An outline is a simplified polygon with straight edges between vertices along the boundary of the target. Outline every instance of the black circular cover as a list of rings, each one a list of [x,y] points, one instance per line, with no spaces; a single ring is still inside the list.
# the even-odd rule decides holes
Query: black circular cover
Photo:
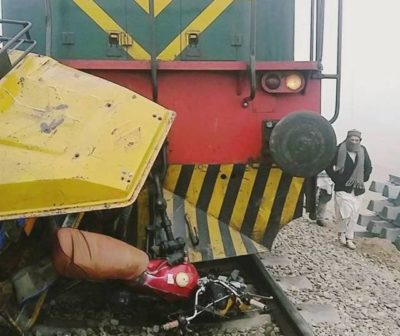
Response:
[[[325,118],[315,113],[307,112],[294,112],[281,119],[275,126],[272,131],[270,139],[270,149],[273,157],[278,166],[285,172],[294,176],[307,177],[316,175],[330,164],[336,152],[336,136],[332,126]]]

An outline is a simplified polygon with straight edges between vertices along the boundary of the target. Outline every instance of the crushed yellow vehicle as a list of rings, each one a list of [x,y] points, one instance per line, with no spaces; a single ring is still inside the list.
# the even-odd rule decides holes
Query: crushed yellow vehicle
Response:
[[[174,113],[129,90],[107,81],[65,66],[48,57],[29,53],[20,63],[0,80],[0,183],[0,220],[78,212],[127,206],[134,202],[146,179],[170,128],[174,118]],[[18,51],[10,53],[10,59],[18,57]]]

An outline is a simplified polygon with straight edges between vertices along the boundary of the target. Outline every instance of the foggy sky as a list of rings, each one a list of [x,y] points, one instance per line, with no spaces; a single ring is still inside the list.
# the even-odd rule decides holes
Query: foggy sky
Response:
[[[373,177],[381,181],[385,180],[389,174],[400,175],[400,157],[399,153],[400,135],[400,124],[399,120],[400,108],[400,48],[397,37],[398,25],[398,18],[400,11],[400,0],[383,0],[378,2],[373,0],[344,0],[342,66],[342,82],[340,115],[334,126],[339,141],[343,140],[348,129],[356,128],[362,131],[363,139],[362,144],[366,145],[374,165]],[[337,0],[327,0],[326,5],[326,23],[324,57],[323,65],[326,73],[334,73],[336,69],[336,22]],[[309,0],[296,0],[296,33],[296,60],[308,58],[308,45],[303,41],[308,41],[308,20]],[[334,107],[334,96],[335,92],[334,81],[323,81],[323,115],[328,119],[332,118]]]

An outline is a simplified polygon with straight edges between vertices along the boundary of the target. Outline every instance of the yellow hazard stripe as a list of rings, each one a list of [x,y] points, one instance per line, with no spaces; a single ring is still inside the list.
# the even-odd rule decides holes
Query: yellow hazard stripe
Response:
[[[256,241],[260,241],[264,235],[267,226],[266,225],[269,221],[276,194],[278,190],[279,183],[281,179],[282,174],[281,170],[276,168],[272,168],[269,174],[267,182],[262,198],[263,202],[257,215],[253,231],[253,237]]]
[[[241,234],[236,230],[231,227],[230,226],[229,231],[231,236],[235,251],[236,251],[236,255],[240,256],[241,255],[245,255],[247,254],[247,250],[244,244]]]
[[[182,166],[180,165],[173,165],[168,168],[166,177],[165,178],[164,187],[169,190],[171,191],[175,190],[177,181],[178,181],[179,175],[180,175]]]
[[[158,56],[159,59],[166,60],[174,60],[188,45],[187,33],[194,31],[198,33],[202,33],[209,25],[215,21],[234,0],[213,0],[211,4],[198,16],[177,36],[175,38]]]
[[[207,167],[205,166],[199,166],[199,169],[195,169],[193,172],[189,185],[186,195],[188,200],[190,200],[191,203],[195,205],[197,204],[200,193],[205,177],[207,171]]]
[[[280,224],[285,224],[289,222],[294,216],[295,211],[300,193],[302,189],[304,178],[297,177],[293,177],[290,186],[285,202],[283,208],[281,217]]]
[[[207,216],[208,224],[209,235],[213,257],[216,259],[218,259],[226,257],[224,249],[224,245],[222,239],[221,233],[219,227],[218,219],[212,216]]]
[[[229,164],[225,165],[221,165],[219,173],[219,178],[217,178],[216,182],[210,202],[208,209],[208,211],[212,214],[218,215],[220,213],[222,205],[224,199],[221,195],[225,195],[228,185],[229,184],[225,182],[230,179],[233,168],[233,164]]]
[[[233,165],[221,165],[219,173],[219,178],[217,178],[208,208],[208,212],[211,214],[219,214],[221,210],[223,199],[224,198],[220,196],[225,194],[228,185],[224,180],[229,180],[233,169]],[[218,219],[213,216],[208,216],[208,221],[209,233],[212,251],[215,258],[221,258],[226,257],[218,220]]]
[[[231,219],[231,223],[234,228],[240,231],[242,226],[246,210],[248,206],[251,195],[251,191],[254,186],[257,171],[253,169],[249,168],[248,170],[247,167],[242,179],[240,188],[233,211]]]
[[[157,16],[173,1],[171,0],[153,0],[154,2],[154,15]],[[146,13],[150,14],[149,4],[151,0],[134,0]]]
[[[116,31],[125,33],[131,38],[133,42],[133,46],[124,46],[125,51],[134,59],[150,59],[150,54],[135,40],[121,27],[98,5],[92,0],[73,0],[76,5],[83,11],[101,28],[107,33]]]

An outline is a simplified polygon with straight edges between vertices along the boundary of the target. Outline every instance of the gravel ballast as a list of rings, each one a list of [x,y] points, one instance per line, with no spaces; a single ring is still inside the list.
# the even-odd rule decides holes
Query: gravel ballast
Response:
[[[305,276],[312,284],[312,289],[298,289],[294,287],[286,289],[289,298],[294,304],[299,306],[304,303],[319,304],[328,304],[334,307],[340,318],[340,323],[320,323],[311,325],[316,335],[344,336],[349,335],[361,336],[366,335],[393,336],[400,335],[400,252],[388,241],[377,238],[356,238],[357,250],[351,250],[339,244],[333,220],[325,227],[319,227],[314,222],[302,217],[285,226],[278,235],[271,250],[272,255],[285,256],[290,262],[283,265],[272,265],[266,267],[277,279],[283,277]]]

